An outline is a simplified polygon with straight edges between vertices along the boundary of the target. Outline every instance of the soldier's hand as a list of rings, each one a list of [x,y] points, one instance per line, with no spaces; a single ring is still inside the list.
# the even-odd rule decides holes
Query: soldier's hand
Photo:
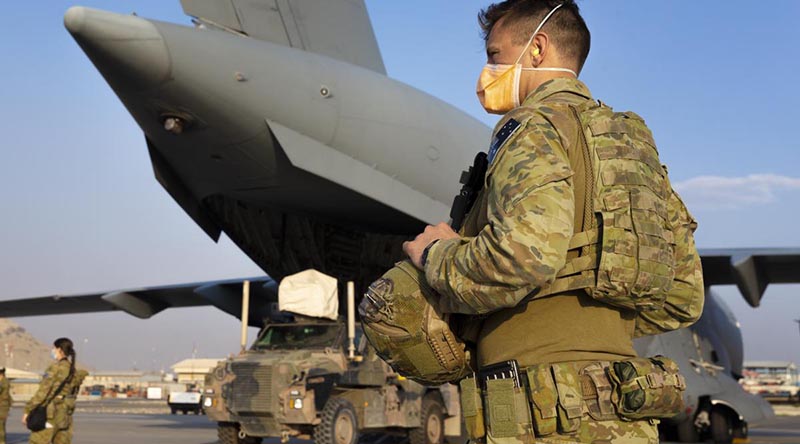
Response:
[[[417,268],[423,269],[421,261],[423,252],[428,245],[437,240],[458,238],[460,236],[446,223],[442,222],[434,226],[429,225],[425,228],[424,232],[419,235],[412,241],[403,242],[403,250]]]
[[[27,425],[27,420],[28,414],[23,414],[22,419],[22,423],[26,425]]]

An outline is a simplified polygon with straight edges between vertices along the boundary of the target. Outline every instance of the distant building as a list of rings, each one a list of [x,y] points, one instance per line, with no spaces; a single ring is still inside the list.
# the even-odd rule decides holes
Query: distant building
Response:
[[[11,383],[15,380],[23,380],[28,379],[37,381],[41,380],[42,375],[35,373],[12,368],[6,368],[6,376]]]
[[[221,359],[186,359],[171,366],[176,376],[176,382],[186,384],[201,384],[205,381],[205,376],[210,373]]]
[[[793,362],[783,361],[744,361],[744,378],[740,382],[745,390],[754,394],[759,394],[766,398],[796,402],[800,401],[800,378],[797,367]]]
[[[111,390],[119,392],[138,391],[147,386],[143,382],[144,373],[139,371],[96,371],[90,373],[85,379],[81,387],[88,391],[100,391]]]
[[[35,393],[41,380],[42,376],[39,374],[11,368],[6,368],[6,377],[9,379],[12,397],[18,401],[25,401],[31,398]]]

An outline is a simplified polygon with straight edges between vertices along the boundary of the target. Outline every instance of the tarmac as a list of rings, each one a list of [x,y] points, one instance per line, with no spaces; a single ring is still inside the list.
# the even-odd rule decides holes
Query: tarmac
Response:
[[[156,403],[141,403],[134,409],[129,401],[102,401],[92,405],[81,406],[75,415],[75,432],[73,444],[140,444],[144,442],[166,444],[217,444],[216,425],[203,416],[187,415],[174,415],[158,413],[131,413],[135,411],[144,411],[149,404],[153,410],[164,409]],[[773,420],[757,427],[751,427],[749,439],[735,441],[744,444],[800,444],[800,416],[780,415]],[[21,422],[21,408],[13,408],[7,423],[7,444],[22,444],[27,442],[29,434]],[[264,444],[279,444],[279,439],[264,440]],[[92,408],[102,412],[91,412]],[[297,443],[308,443],[308,441],[297,441]],[[370,440],[374,443],[382,440]]]

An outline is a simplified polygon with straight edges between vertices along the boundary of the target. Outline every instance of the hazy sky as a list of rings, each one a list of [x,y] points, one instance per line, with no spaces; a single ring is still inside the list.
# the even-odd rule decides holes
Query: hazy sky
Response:
[[[0,299],[76,293],[257,275],[263,272],[226,239],[215,245],[180,209],[154,179],[141,131],[62,25],[62,15],[72,2],[49,0],[45,2],[10,2],[4,7],[0,41],[0,151]],[[767,2],[763,7],[746,1],[703,2],[684,0],[649,2],[606,0],[580,3],[593,35],[592,50],[582,77],[596,97],[620,110],[633,110],[644,117],[655,134],[662,160],[670,166],[671,178],[700,222],[697,238],[701,247],[800,246],[800,180],[797,129],[800,89],[793,83],[800,68],[800,2],[785,0]],[[474,96],[475,79],[485,60],[475,16],[489,1],[366,0],[389,75],[439,97],[491,125],[496,120],[483,112]],[[167,311],[145,322],[120,313],[21,318],[15,320],[45,343],[64,335],[74,338],[85,364],[101,369],[164,368],[192,354],[219,358],[238,349],[238,320],[210,308]],[[800,336],[793,320],[800,317],[797,285],[770,287],[759,310],[750,310],[732,288],[719,289],[742,323],[747,359],[790,359],[800,363]],[[83,5],[188,25],[177,0],[93,0]]]

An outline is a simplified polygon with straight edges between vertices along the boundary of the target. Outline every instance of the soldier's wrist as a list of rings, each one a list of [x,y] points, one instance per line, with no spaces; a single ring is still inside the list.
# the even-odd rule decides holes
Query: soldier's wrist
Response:
[[[431,248],[440,240],[438,238],[430,243],[426,246],[422,253],[420,262],[423,270],[425,269],[427,263]]]

